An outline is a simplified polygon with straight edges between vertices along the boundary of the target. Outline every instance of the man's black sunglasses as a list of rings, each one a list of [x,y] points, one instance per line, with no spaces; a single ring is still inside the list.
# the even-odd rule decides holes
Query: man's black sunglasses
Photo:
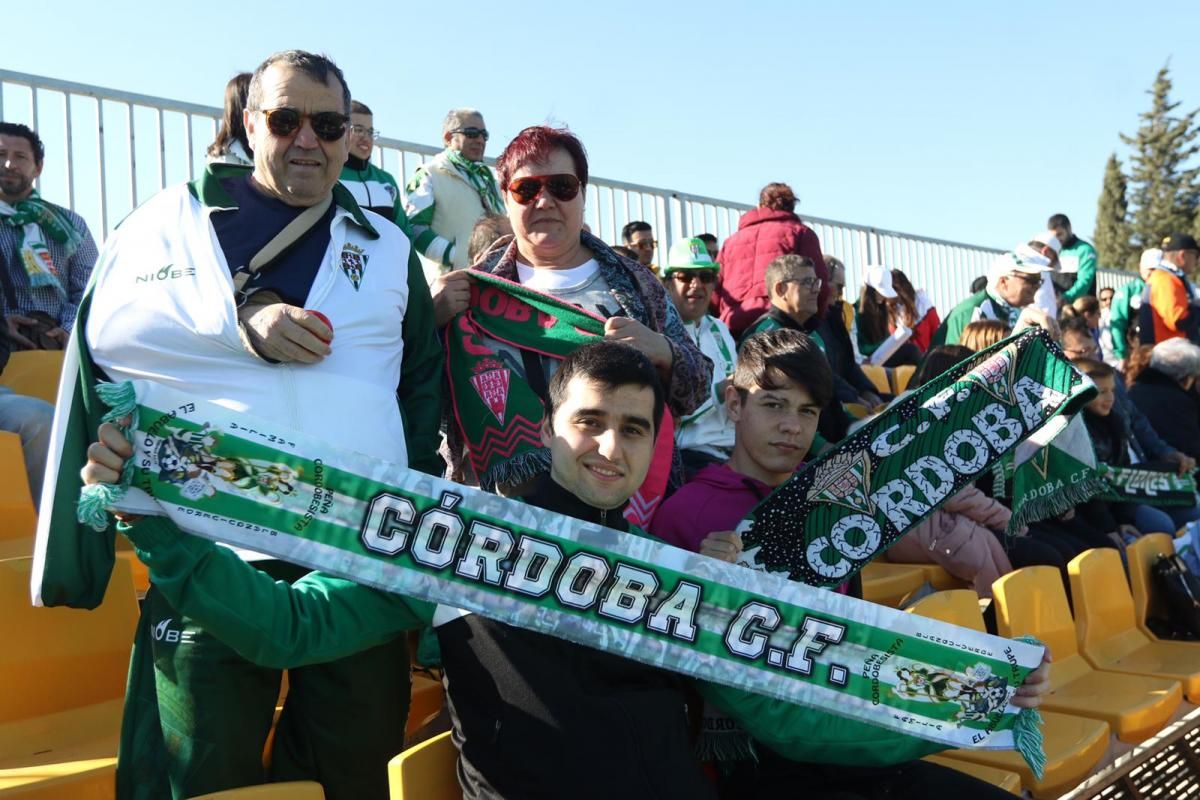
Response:
[[[314,133],[322,141],[332,142],[340,140],[346,133],[350,121],[347,115],[329,111],[312,114],[305,114],[294,108],[284,107],[275,109],[263,109],[262,113],[266,119],[268,128],[273,135],[282,138],[290,137],[299,130],[305,119],[309,119]]]

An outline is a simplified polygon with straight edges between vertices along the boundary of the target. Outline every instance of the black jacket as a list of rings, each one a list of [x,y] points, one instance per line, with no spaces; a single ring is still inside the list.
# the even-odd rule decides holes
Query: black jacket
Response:
[[[459,776],[465,800],[504,798],[699,798],[715,797],[715,791],[700,769],[689,738],[683,680],[677,675],[560,639],[506,625],[471,614],[436,628],[446,675],[447,700],[460,757]],[[623,531],[628,529],[620,513],[590,507],[543,475],[527,503]]]
[[[1146,367],[1128,392],[1130,398],[1139,410],[1150,419],[1156,432],[1170,445],[1181,452],[1194,458],[1200,458],[1200,398],[1195,393],[1184,390],[1174,379],[1151,367]]]

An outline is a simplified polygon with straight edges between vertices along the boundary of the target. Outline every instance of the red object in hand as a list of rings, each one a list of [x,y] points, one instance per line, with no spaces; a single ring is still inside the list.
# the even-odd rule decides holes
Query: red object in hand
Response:
[[[330,330],[332,333],[333,329],[332,323],[323,312],[312,310],[305,310],[309,313],[315,316],[323,322]],[[329,344],[331,340],[321,339],[325,344]],[[318,336],[317,338],[322,338]]]

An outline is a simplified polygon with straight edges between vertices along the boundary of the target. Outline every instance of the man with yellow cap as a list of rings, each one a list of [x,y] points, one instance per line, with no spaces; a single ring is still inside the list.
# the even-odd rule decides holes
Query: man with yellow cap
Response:
[[[702,353],[713,362],[712,389],[707,399],[694,413],[679,420],[676,432],[676,443],[681,453],[687,480],[709,463],[723,463],[729,458],[734,442],[734,432],[726,416],[724,402],[724,388],[736,365],[736,346],[727,326],[708,312],[719,267],[709,254],[704,241],[699,238],[687,238],[675,242],[669,250],[668,264],[661,275],[669,296],[685,326]]]

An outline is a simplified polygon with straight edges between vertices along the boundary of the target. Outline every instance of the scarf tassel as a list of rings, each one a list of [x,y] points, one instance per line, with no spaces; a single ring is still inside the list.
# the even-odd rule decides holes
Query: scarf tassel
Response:
[[[107,509],[124,498],[132,482],[136,459],[126,459],[119,484],[104,483],[88,485],[81,490],[76,512],[78,521],[100,532],[106,531],[109,524]],[[130,381],[115,383],[101,383],[96,386],[97,396],[110,410],[102,416],[102,421],[113,423],[132,444],[130,432],[138,426],[138,408],[135,389]]]
[[[1028,500],[1021,504],[1019,509],[1014,508],[1007,530],[1012,535],[1018,530],[1035,522],[1059,516],[1066,513],[1076,506],[1086,502],[1103,491],[1107,485],[1104,479],[1098,475],[1093,475],[1087,479],[1068,486],[1049,495]]]
[[[1044,776],[1046,761],[1044,749],[1044,737],[1042,731],[1043,719],[1038,709],[1022,709],[1018,714],[1013,730],[1014,745],[1037,779],[1041,780]],[[1022,642],[1040,646],[1044,644],[1033,636],[1021,636],[1016,639]]]

